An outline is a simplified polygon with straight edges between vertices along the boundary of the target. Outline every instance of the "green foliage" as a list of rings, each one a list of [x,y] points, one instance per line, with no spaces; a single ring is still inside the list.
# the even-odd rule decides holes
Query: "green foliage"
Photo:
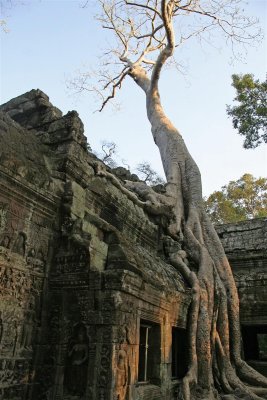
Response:
[[[232,75],[232,86],[236,89],[237,95],[234,100],[238,102],[239,104],[233,107],[227,106],[227,113],[232,119],[234,128],[237,129],[239,134],[245,137],[243,144],[244,148],[255,148],[264,142],[267,143],[267,80],[261,83],[259,80],[255,80],[253,74],[247,74],[243,75]]]
[[[205,201],[206,210],[211,219],[214,223],[232,223],[248,219],[259,217],[267,217],[267,178],[255,178],[250,174],[244,174],[241,178],[236,181],[230,181],[228,185],[223,186],[220,191],[216,191],[209,196]]]

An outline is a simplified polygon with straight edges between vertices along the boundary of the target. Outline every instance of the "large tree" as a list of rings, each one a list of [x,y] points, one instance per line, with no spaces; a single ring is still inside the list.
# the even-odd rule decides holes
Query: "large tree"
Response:
[[[179,398],[184,400],[201,399],[211,400],[218,399],[218,390],[234,399],[234,394],[240,393],[240,398],[255,399],[265,398],[263,387],[267,388],[267,379],[256,372],[241,359],[241,344],[238,295],[231,269],[220,241],[206,212],[202,198],[201,176],[198,167],[189,152],[180,133],[166,115],[162,107],[159,90],[159,82],[163,66],[172,62],[175,66],[174,53],[185,42],[195,37],[210,39],[216,30],[220,31],[232,45],[236,42],[245,44],[256,37],[257,33],[249,33],[254,22],[240,13],[239,0],[107,0],[98,0],[103,10],[99,19],[104,27],[112,33],[117,40],[116,45],[106,53],[109,59],[101,72],[101,82],[104,90],[111,91],[103,98],[101,110],[112,99],[127,77],[131,77],[143,92],[146,98],[146,109],[154,140],[159,149],[167,181],[165,201],[172,207],[173,217],[168,228],[168,233],[174,241],[182,242],[183,256],[173,246],[168,255],[170,263],[181,272],[188,284],[192,289],[192,300],[188,320],[189,366],[188,371],[182,382]],[[114,69],[110,70],[112,56]]]
[[[244,142],[243,144],[244,148],[255,148],[263,143],[267,143],[267,79],[262,83],[251,74],[239,75],[232,75],[232,85],[236,90],[236,96],[234,100],[236,101],[237,105],[231,106],[227,106],[227,113],[232,119],[234,128],[238,130],[238,133],[244,137]]]
[[[206,210],[211,219],[215,223],[226,223],[235,222],[260,217],[267,217],[267,178],[256,178],[249,174],[244,174],[241,178],[235,181],[231,181],[219,190],[214,192],[205,200]]]

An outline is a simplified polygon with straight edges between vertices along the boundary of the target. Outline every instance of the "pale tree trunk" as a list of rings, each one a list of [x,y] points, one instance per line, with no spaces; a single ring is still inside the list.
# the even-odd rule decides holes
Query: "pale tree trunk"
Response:
[[[233,394],[232,398],[261,399],[265,398],[267,391],[258,387],[267,388],[267,379],[255,371],[240,359],[241,345],[239,314],[239,302],[238,295],[232,272],[220,241],[204,209],[202,197],[201,177],[198,167],[189,153],[181,135],[164,113],[158,91],[158,80],[161,67],[168,56],[163,52],[159,68],[155,69],[150,80],[144,69],[138,66],[132,68],[130,74],[135,81],[144,91],[146,95],[147,113],[149,119],[154,140],[159,149],[167,181],[167,194],[174,199],[174,207],[175,221],[171,224],[169,232],[172,237],[183,238],[183,247],[194,266],[194,272],[177,253],[170,256],[170,261],[183,275],[192,290],[192,301],[188,321],[189,349],[189,367],[188,372],[183,381],[179,398],[184,400],[201,399],[211,400],[219,398],[217,391],[226,394]]]
[[[174,54],[175,42],[173,19],[180,6],[180,1],[170,0],[159,0],[154,3],[158,9],[153,9],[149,1],[141,3],[133,1],[123,3],[147,10],[152,26],[152,32],[138,37],[130,18],[120,20],[125,24],[131,24],[130,37],[137,39],[148,38],[148,42],[138,60],[132,63],[127,57],[128,51],[128,41],[121,26],[116,27],[117,16],[116,7],[106,8],[103,0],[104,11],[110,24],[109,28],[115,31],[124,50],[120,58],[125,67],[113,82],[112,94],[103,102],[102,109],[110,98],[114,97],[116,89],[121,83],[126,75],[130,75],[146,95],[147,116],[151,124],[152,135],[159,149],[167,181],[166,192],[166,204],[172,202],[174,218],[169,227],[168,232],[174,243],[179,240],[183,250],[170,251],[168,255],[170,263],[179,270],[192,290],[192,299],[188,317],[188,342],[189,362],[188,371],[182,382],[178,400],[214,400],[228,394],[227,400],[240,398],[253,400],[267,398],[267,380],[241,360],[241,345],[238,294],[231,269],[217,234],[206,213],[203,205],[201,179],[199,169],[188,151],[181,135],[164,113],[160,100],[158,84],[163,65]],[[145,59],[146,55],[155,50],[160,51],[156,61]],[[150,78],[142,65],[148,65],[153,65]],[[157,34],[162,26],[164,33],[159,41]],[[155,20],[156,16],[160,16],[160,24],[156,29]],[[151,17],[150,11],[154,11],[154,17]],[[205,11],[197,10],[205,15]],[[152,45],[153,39],[156,45]]]

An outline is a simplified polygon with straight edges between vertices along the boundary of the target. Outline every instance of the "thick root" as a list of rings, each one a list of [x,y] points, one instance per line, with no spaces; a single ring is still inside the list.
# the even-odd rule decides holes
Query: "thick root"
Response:
[[[169,198],[175,200],[173,209],[176,219],[169,227],[172,233],[171,237],[178,241],[186,257],[179,256],[179,251],[168,254],[171,264],[180,271],[192,290],[192,301],[188,317],[188,335],[189,365],[187,374],[182,381],[181,388],[178,398],[185,400],[216,400],[220,398],[217,389],[221,395],[221,399],[228,400],[244,399],[249,400],[262,400],[265,396],[264,391],[255,390],[254,386],[266,387],[267,379],[261,376],[240,359],[241,349],[241,338],[239,314],[239,303],[238,294],[233,275],[222,245],[213,226],[205,212],[203,205],[200,173],[196,164],[189,153],[181,136],[167,117],[162,109],[157,84],[147,90],[147,111],[150,122],[154,139],[159,148],[168,184],[167,191]]]
[[[192,259],[198,263],[198,272],[189,274],[189,265],[185,265],[179,257],[173,255],[171,261],[174,266],[180,270],[192,289],[193,298],[189,318],[189,331],[190,361],[189,370],[182,382],[178,398],[184,400],[206,400],[229,399],[261,400],[266,399],[267,378],[262,376],[240,359],[239,305],[233,276],[225,256],[221,259],[220,245],[218,246],[219,260],[212,251],[212,257],[209,251],[211,242],[206,246],[206,237],[200,233],[200,224],[194,221],[196,217],[195,212],[189,224],[184,224],[184,231],[185,247]],[[216,388],[223,394],[219,397]]]
[[[267,389],[267,379],[266,377],[262,375],[251,367],[244,361],[239,357],[238,358],[235,362],[236,370],[237,374],[240,378],[243,381],[251,385],[255,385],[260,386]]]

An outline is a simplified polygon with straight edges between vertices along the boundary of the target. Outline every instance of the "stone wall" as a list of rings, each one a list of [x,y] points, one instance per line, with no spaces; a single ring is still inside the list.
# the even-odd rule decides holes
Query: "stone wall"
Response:
[[[224,247],[231,265],[234,275],[239,293],[240,303],[240,313],[244,352],[244,358],[255,368],[267,376],[267,218],[261,218],[234,224],[222,225],[217,227],[217,231]]]
[[[168,262],[168,253],[174,244],[166,232],[168,213],[157,215],[147,206],[143,198],[125,189],[122,171],[113,172],[89,152],[81,121],[75,111],[64,115],[50,103],[48,97],[39,90],[33,90],[1,106],[0,121],[0,254],[1,281],[0,308],[0,400],[69,400],[74,399],[107,400],[146,400],[174,399],[181,377],[187,368],[185,332],[188,308],[190,304],[190,291],[180,275]],[[267,323],[261,314],[267,300],[252,289],[260,270],[264,275],[266,253],[262,239],[266,232],[266,220],[252,222],[252,229],[245,224],[217,227],[232,264],[241,295],[241,309],[242,321],[256,321],[255,307],[259,310],[257,324]],[[245,239],[249,228],[256,238]],[[129,180],[137,178],[124,171]],[[155,192],[149,192],[154,198],[161,197]],[[251,306],[252,296],[256,306]]]
[[[46,165],[46,148],[37,142],[35,134],[24,129],[3,113],[0,117],[1,140],[0,163],[0,283],[1,292],[0,297],[0,399],[25,399],[26,387],[33,378],[33,360],[37,343],[41,334],[43,315],[44,294],[47,290],[49,269],[49,260],[51,256],[51,243],[55,234],[58,211],[60,199],[56,191],[51,190],[50,168]]]
[[[88,151],[82,123],[75,111],[63,116],[49,101],[48,97],[40,91],[34,90],[3,105],[1,117],[1,140],[3,144],[0,157],[1,171],[1,290],[1,365],[0,392],[3,399],[124,399],[126,395],[130,399],[170,399],[178,386],[179,366],[172,373],[171,346],[173,330],[177,335],[185,330],[187,312],[190,302],[190,291],[177,271],[168,263],[165,249],[166,239],[163,217],[150,214],[145,208],[143,201],[123,188],[123,181],[111,174],[107,168]],[[149,331],[152,351],[147,354],[145,376],[138,375],[138,359],[145,356],[140,354],[140,333]],[[144,385],[141,381],[147,380],[151,383]]]
[[[231,265],[235,278],[239,292],[240,300],[240,307],[242,324],[267,324],[267,314],[266,310],[267,298],[267,218],[261,218],[234,224],[222,225],[217,227],[217,231],[224,247]]]

